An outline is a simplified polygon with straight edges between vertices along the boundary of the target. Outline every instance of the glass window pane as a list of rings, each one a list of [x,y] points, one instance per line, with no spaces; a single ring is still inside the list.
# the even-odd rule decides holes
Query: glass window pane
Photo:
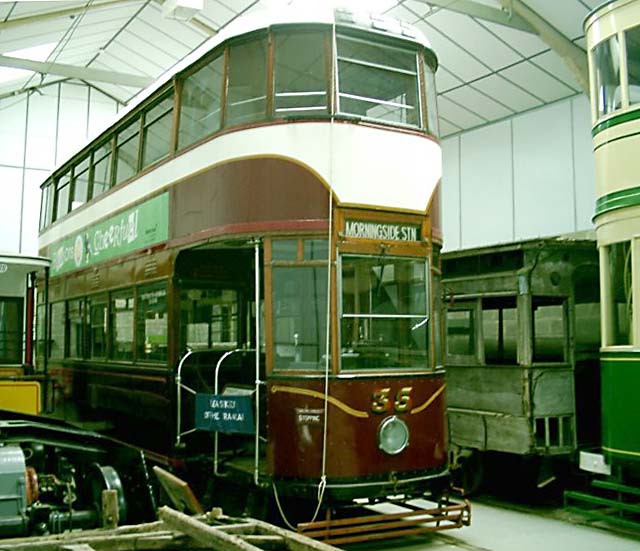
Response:
[[[53,203],[52,198],[54,186],[50,180],[44,188],[42,193],[41,200],[40,223],[40,228],[41,230],[48,226],[51,222],[52,216]]]
[[[183,84],[181,95],[180,114],[180,124],[178,142],[178,147],[183,148],[205,137],[214,133],[220,128],[221,120],[221,98],[223,79],[223,67],[224,57],[220,55],[195,73],[186,78]]]
[[[89,177],[89,172],[90,158],[88,157],[74,167],[74,192],[71,206],[71,210],[73,210],[84,204],[87,200]]]
[[[69,350],[68,355],[72,358],[82,358],[84,355],[84,333],[85,329],[84,310],[84,300],[80,299],[78,300],[72,300],[68,302],[69,339]]]
[[[173,106],[174,104],[173,95],[170,95],[153,108],[146,113],[145,118],[143,157],[142,164],[143,168],[169,155],[171,147],[173,115]]]
[[[181,291],[181,346],[196,349],[209,349],[230,350],[238,347],[239,299],[238,291],[231,289],[189,289]]]
[[[94,198],[100,195],[109,189],[111,181],[111,149],[112,145],[111,142],[107,142],[99,147],[94,153],[94,164],[93,187],[92,197]]]
[[[428,343],[429,313],[427,295],[427,265],[424,259],[408,259],[388,257],[344,256],[342,262],[341,369],[401,368],[405,367],[428,368]]]
[[[274,345],[274,368],[279,369],[306,370],[325,369],[324,355],[326,348],[327,273],[326,267],[297,266],[295,267],[274,267],[273,272],[273,323]]]
[[[226,125],[230,126],[263,120],[266,116],[266,39],[261,39],[246,43],[231,46],[229,50],[229,63],[227,92]]]
[[[106,358],[106,343],[108,320],[107,321],[108,304],[106,295],[97,297],[90,297],[87,301],[87,305],[89,316],[89,358]]]
[[[69,207],[70,183],[70,175],[67,173],[59,178],[56,187],[56,212],[55,221],[67,214]]]
[[[133,360],[134,313],[134,297],[133,290],[131,289],[114,293],[111,298],[111,358],[115,360]]]
[[[611,314],[612,318],[608,324],[612,329],[609,345],[626,345],[631,344],[630,326],[632,326],[633,294],[632,279],[633,273],[630,241],[612,244],[609,248],[609,257],[610,287],[609,291],[612,303]]]
[[[640,102],[640,25],[629,29],[625,32],[626,52],[628,73],[629,93],[629,102],[631,106]]]
[[[135,120],[125,129],[119,133],[117,137],[116,156],[116,178],[115,183],[116,185],[134,176],[137,172],[138,163],[139,129],[139,121]]]
[[[328,114],[327,99],[327,78],[325,74],[325,33],[313,32],[289,34],[280,33],[275,36],[275,73],[274,77],[275,93],[275,112],[277,116],[282,116],[324,114]]]
[[[280,239],[272,241],[272,259],[276,261],[293,261],[297,260],[298,244],[298,240],[296,239],[284,240]]]
[[[50,312],[51,318],[51,332],[49,354],[50,359],[61,359],[64,357],[65,349],[65,302],[59,302],[57,303],[51,304]]]
[[[338,57],[339,112],[388,122],[419,126],[420,122],[420,114],[418,98],[417,59],[416,52],[409,51],[380,44],[376,44],[349,37],[339,36],[337,41]]]
[[[137,360],[167,361],[167,337],[168,333],[167,300],[166,283],[156,285],[141,287],[138,290],[137,326]]]
[[[23,302],[22,298],[7,297],[0,297],[0,362],[12,364],[22,364],[23,333]]]
[[[325,239],[307,239],[303,241],[304,253],[304,260],[327,260],[329,255],[328,246],[328,241]]]
[[[39,304],[36,311],[37,315],[36,322],[36,362],[39,368],[43,366],[43,360],[46,354],[45,350],[46,344],[45,320],[46,304]],[[39,296],[43,296],[42,292]]]
[[[596,46],[593,51],[596,77],[596,92],[598,115],[601,116],[612,112],[621,106],[620,80],[619,67],[619,44],[617,36],[614,36]]]

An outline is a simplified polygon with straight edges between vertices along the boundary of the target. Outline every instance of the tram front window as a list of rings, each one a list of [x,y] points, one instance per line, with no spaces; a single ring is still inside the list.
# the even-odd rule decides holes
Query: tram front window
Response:
[[[387,257],[355,256],[342,256],[342,267],[341,364],[342,369],[411,368],[426,368],[428,364],[428,343],[429,315],[427,289],[427,265],[425,260]]]
[[[238,347],[239,298],[237,290],[227,289],[190,289],[181,291],[181,325],[183,333],[180,341],[193,350],[213,349],[224,350],[230,350]]]

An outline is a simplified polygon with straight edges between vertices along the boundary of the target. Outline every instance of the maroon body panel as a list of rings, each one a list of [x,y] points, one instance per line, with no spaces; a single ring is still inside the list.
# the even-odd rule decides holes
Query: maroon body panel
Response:
[[[327,458],[326,470],[328,479],[362,477],[438,469],[447,465],[444,394],[444,374],[424,376],[388,377],[341,379],[331,379],[329,385],[330,401],[328,411]],[[270,475],[280,478],[316,478],[321,475],[324,417],[324,379],[278,379],[268,381],[268,462]],[[399,454],[391,456],[378,449],[378,429],[382,421],[391,415],[396,415],[405,421],[410,431],[409,446]],[[382,413],[372,412],[373,394],[389,388],[390,411]],[[393,401],[399,390],[411,387],[411,400],[406,412],[394,412]]]

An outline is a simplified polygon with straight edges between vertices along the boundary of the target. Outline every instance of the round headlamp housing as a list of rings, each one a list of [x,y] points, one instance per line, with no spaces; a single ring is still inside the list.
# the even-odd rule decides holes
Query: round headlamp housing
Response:
[[[409,444],[409,430],[407,424],[401,419],[395,416],[391,416],[384,419],[381,423],[378,429],[378,447],[384,452],[390,455],[396,455],[403,451]]]

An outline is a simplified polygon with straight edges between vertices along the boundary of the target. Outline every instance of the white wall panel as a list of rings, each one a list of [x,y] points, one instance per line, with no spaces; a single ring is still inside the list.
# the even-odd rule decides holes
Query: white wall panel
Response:
[[[117,112],[118,103],[95,89],[90,89],[90,95],[88,129],[88,138],[92,138],[105,129],[108,123],[112,122]]]
[[[509,241],[513,239],[513,201],[511,152],[511,130],[509,120],[463,134],[460,140],[461,167],[460,171],[461,193],[461,247],[466,248],[473,247],[489,243]]]
[[[26,93],[17,98],[9,98],[0,100],[0,165],[18,166],[22,166],[24,161],[24,143],[26,116]]]
[[[566,101],[513,118],[514,183],[515,207],[515,239],[522,239],[540,236],[554,235],[576,231],[576,218],[574,188],[572,132],[571,115],[571,101]]]
[[[26,166],[32,168],[49,169],[55,164],[55,147],[51,146],[55,144],[57,128],[58,96],[58,86],[44,87],[39,93],[34,93],[29,96],[29,106],[27,132]]]
[[[595,170],[591,131],[590,107],[586,96],[578,96],[572,100],[574,148],[574,154],[573,158],[574,164],[576,207],[577,231],[593,229],[592,218],[595,212]]]
[[[20,243],[20,220],[22,197],[22,184],[23,168],[7,167],[0,166],[0,251],[13,252],[18,252]]]
[[[444,239],[443,250],[452,250],[459,249],[461,241],[460,236],[461,229],[460,224],[460,137],[456,136],[442,141],[443,169],[443,175],[441,187],[442,195],[443,237]]]

